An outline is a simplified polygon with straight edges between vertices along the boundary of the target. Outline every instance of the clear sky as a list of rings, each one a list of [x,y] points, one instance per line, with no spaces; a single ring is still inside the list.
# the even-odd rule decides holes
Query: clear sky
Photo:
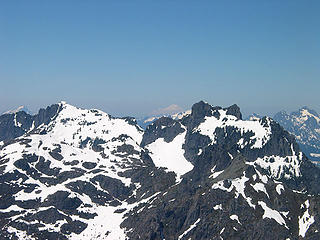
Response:
[[[215,1],[157,1],[153,0],[143,1],[58,1],[0,1],[0,112],[23,105],[34,111],[41,107],[64,100],[74,105],[89,108],[98,108],[114,115],[125,115],[142,116],[172,104],[176,104],[184,109],[190,108],[192,104],[202,99],[214,105],[227,106],[237,102],[245,114],[253,112],[271,114],[280,110],[293,110],[305,105],[320,112],[320,1],[313,0]]]

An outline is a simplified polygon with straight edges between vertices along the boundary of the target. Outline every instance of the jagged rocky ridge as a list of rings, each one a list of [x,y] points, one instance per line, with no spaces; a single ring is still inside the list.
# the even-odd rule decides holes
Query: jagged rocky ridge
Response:
[[[280,113],[275,114],[274,119],[278,122],[289,132],[295,136],[302,150],[308,157],[310,159],[314,161],[320,165],[320,115],[316,111],[312,110],[307,107],[303,107],[297,111],[293,112],[289,114],[284,111],[278,112]]]
[[[214,107],[202,101],[194,105],[191,112],[180,119],[160,118],[143,131],[132,118],[116,118],[97,110],[82,110],[62,102],[43,110],[41,122],[38,115],[24,117],[30,119],[27,126],[18,116],[5,116],[7,126],[14,125],[14,129],[23,128],[19,134],[5,134],[0,145],[0,215],[1,237],[9,239],[244,239],[319,239],[319,185],[320,169],[316,168],[300,150],[294,138],[277,123],[268,117],[251,121],[243,121],[240,110],[236,105],[226,108]]]

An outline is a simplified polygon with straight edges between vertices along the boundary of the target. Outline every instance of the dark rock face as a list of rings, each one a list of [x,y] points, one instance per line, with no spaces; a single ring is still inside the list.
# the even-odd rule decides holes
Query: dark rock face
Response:
[[[110,201],[114,200],[113,199],[111,195],[102,191],[97,190],[97,189],[92,183],[78,180],[79,181],[70,182],[72,183],[67,184],[67,188],[68,188],[73,191],[79,193],[83,193],[90,197],[92,201],[92,202],[103,205]]]
[[[62,224],[61,232],[65,234],[75,233],[78,234],[82,232],[87,226],[88,225],[80,221],[75,220],[77,221],[70,222],[72,223],[67,223],[63,225]]]
[[[0,115],[0,141],[7,141],[21,136],[33,128],[36,128],[42,124],[47,124],[58,114],[60,106],[58,103],[53,105],[49,106],[45,109],[40,109],[37,115],[33,115],[33,116],[23,111],[20,111],[16,113]]]
[[[33,117],[23,111],[22,111],[15,114],[5,114],[0,116],[0,141],[9,140],[13,139],[22,135],[31,128],[33,120]],[[20,123],[20,127],[17,123],[15,126],[15,122]]]
[[[54,105],[49,106],[45,109],[40,109],[37,115],[34,116],[35,127],[39,126],[42,124],[47,124],[56,117],[59,112],[61,108],[61,105],[57,104],[52,104]]]
[[[95,163],[89,162],[85,162],[81,165],[85,168],[88,169],[92,169],[96,167],[98,165]]]
[[[70,193],[62,191],[59,191],[49,196],[48,197],[44,203],[44,206],[48,205],[49,206],[53,206],[60,210],[64,212],[71,212],[78,208],[81,204],[81,200],[78,198],[71,198],[69,197]]]
[[[148,126],[143,136],[143,138],[141,144],[143,147],[153,142],[157,139],[160,138],[164,138],[164,141],[169,142],[170,142],[179,134],[183,132],[184,132],[184,130],[179,122],[168,117],[162,117],[154,122],[154,123]]]
[[[97,175],[90,181],[94,182],[98,182],[102,189],[106,190],[108,192],[113,196],[118,199],[123,200],[129,197],[132,193],[130,188],[125,186],[120,180],[112,178],[107,176],[101,175]]]
[[[237,119],[242,120],[242,116],[239,106],[238,106],[235,104],[225,109],[227,110],[226,114],[228,115],[232,115],[236,117]]]
[[[49,153],[51,156],[52,157],[57,160],[60,161],[63,159],[63,156],[60,154],[61,152],[60,148],[55,148],[57,149],[54,149],[50,152]]]
[[[81,110],[65,104],[39,111],[37,118],[31,116],[32,122],[40,124],[31,131],[26,127],[27,134],[17,139],[11,132],[0,147],[0,239],[23,239],[27,236],[36,239],[70,239],[75,236],[79,239],[227,239],[320,239],[320,189],[319,185],[320,169],[315,167],[301,151],[293,136],[272,119],[266,117],[251,121],[243,121],[239,106],[233,105],[227,108],[214,107],[202,101],[192,106],[192,112],[180,119],[160,118],[150,125],[143,134],[133,118],[117,119],[97,110]],[[181,176],[160,166],[148,146],[157,143],[159,138],[161,143],[158,147],[166,146],[163,161],[176,161],[175,151],[183,151],[183,157],[193,165],[192,169]],[[177,146],[177,139],[183,139]]]

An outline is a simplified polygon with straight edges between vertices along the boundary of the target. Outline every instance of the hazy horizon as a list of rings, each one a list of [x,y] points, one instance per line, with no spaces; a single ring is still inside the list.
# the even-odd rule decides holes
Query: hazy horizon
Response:
[[[319,1],[299,1],[295,0],[277,1],[273,0],[261,2],[248,1],[203,1],[199,2],[187,1],[137,1],[133,2],[101,1],[90,2],[86,1],[33,1],[15,2],[9,1],[0,3],[0,113],[25,105],[34,113],[40,108],[64,100],[73,105],[84,108],[97,108],[116,116],[128,116],[142,117],[174,104],[185,110],[190,109],[193,103],[204,100],[213,105],[226,107],[235,103],[239,105],[244,115],[252,113],[271,115],[281,110],[291,112],[305,105],[320,113],[320,80],[320,28]]]
[[[155,109],[151,112],[146,113],[142,113],[139,115],[132,115],[124,113],[122,114],[117,114],[107,110],[94,107],[89,107],[81,106],[67,102],[67,103],[80,108],[91,109],[96,109],[101,110],[115,117],[125,117],[127,116],[134,117],[137,119],[142,119],[148,117],[166,115],[170,115],[190,110],[192,106],[192,105],[186,108],[182,108],[182,107],[175,104],[172,104],[168,106],[164,106],[161,108]],[[296,108],[292,109],[279,109],[278,111],[272,112],[249,112],[243,111],[242,107],[237,104],[239,106],[243,116],[243,118],[245,118],[252,114],[257,114],[263,116],[267,116],[272,117],[277,113],[281,111],[285,111],[289,114],[295,111],[297,111],[301,108],[305,106],[300,106]],[[45,107],[52,105],[50,104],[36,109],[23,105],[18,106],[15,108],[7,109],[4,111],[0,111],[0,115],[10,111],[18,109],[20,107],[25,107],[28,112],[29,113],[33,115],[37,114],[40,108],[47,108]],[[208,102],[210,104],[214,106],[227,107],[232,106],[230,105],[225,105],[227,106],[219,105],[215,105]],[[316,109],[309,107],[311,106],[306,106],[310,109],[314,110],[318,113],[319,113]],[[59,102],[53,103],[51,104],[55,104],[61,102],[60,100]],[[171,108],[174,106],[174,109]]]

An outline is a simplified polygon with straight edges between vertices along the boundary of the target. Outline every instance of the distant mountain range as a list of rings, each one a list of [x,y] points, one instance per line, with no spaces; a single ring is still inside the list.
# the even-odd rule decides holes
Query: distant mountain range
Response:
[[[235,105],[224,108],[201,101],[193,105],[191,111],[173,118],[162,117],[152,122],[144,131],[133,118],[116,118],[96,109],[81,109],[63,102],[49,106],[33,116],[22,111],[0,115],[0,239],[151,239],[155,240],[172,239],[184,240],[193,239],[320,239],[320,169],[314,166],[301,150],[294,137],[270,117],[243,120],[239,107]]]
[[[302,150],[308,157],[310,159],[316,162],[320,161],[320,115],[316,111],[312,110],[307,107],[304,107],[288,115],[285,111],[278,112],[273,119],[279,123],[289,132],[294,135]]]
[[[146,127],[155,121],[163,117],[168,117],[173,119],[176,120],[183,118],[183,117],[188,115],[191,114],[191,110],[186,110],[188,111],[184,111],[172,114],[161,114],[148,116],[140,119],[137,119],[137,123],[143,128],[145,129]]]
[[[11,114],[16,113],[22,111],[27,112],[25,113],[31,114],[31,113],[27,107],[23,106],[19,106],[18,108],[11,110],[9,110],[3,113],[4,114]]]

